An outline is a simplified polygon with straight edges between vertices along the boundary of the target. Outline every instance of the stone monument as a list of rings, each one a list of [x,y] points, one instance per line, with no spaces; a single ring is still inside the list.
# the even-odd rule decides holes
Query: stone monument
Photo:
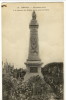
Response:
[[[36,14],[34,10],[32,14],[32,19],[29,25],[30,31],[30,37],[29,50],[28,58],[25,64],[26,64],[27,70],[26,69],[26,74],[24,78],[24,80],[27,80],[31,77],[35,75],[36,77],[36,75],[40,75],[42,78],[41,67],[42,63],[40,58],[39,55],[39,50],[38,37],[38,28],[39,26],[36,19]]]

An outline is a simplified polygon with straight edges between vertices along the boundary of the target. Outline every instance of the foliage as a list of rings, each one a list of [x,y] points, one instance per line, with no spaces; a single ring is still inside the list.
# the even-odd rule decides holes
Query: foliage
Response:
[[[14,88],[13,84],[9,76],[7,76],[5,77],[4,75],[3,79],[2,84],[3,82],[3,100],[9,100],[9,96],[11,92],[11,89]]]
[[[24,69],[20,68],[21,69],[14,69],[13,73],[13,77],[18,79],[20,76],[23,80],[25,73],[26,75],[26,71]]]
[[[53,91],[57,96],[59,98],[63,98],[63,63],[52,63],[45,65],[42,69],[42,73],[44,77],[44,80],[52,87]]]
[[[53,99],[57,96],[58,98],[62,98],[63,96],[63,63],[51,63],[46,65],[42,68],[42,73],[44,77],[45,78],[41,78],[38,74],[37,76],[32,76],[28,81],[24,82],[23,83],[24,76],[26,73],[26,71],[21,68],[19,69],[14,69],[12,73],[3,74],[3,100],[51,100],[52,97],[52,100],[55,100]]]
[[[28,81],[22,83],[22,85],[18,87],[19,93],[20,95],[20,93],[26,98],[24,99],[31,100],[45,100],[43,99],[48,100],[50,100],[47,98],[50,98],[49,90],[50,90],[50,93],[52,91],[51,87],[43,80],[45,79],[43,79],[38,75],[36,76],[31,77]],[[48,88],[49,88],[49,89],[48,89]]]

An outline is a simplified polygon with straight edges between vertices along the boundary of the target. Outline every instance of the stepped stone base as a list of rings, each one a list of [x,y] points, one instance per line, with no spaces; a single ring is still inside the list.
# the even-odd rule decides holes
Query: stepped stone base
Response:
[[[30,77],[39,75],[39,76],[43,78],[43,76],[41,72],[39,73],[28,73],[28,71],[24,77],[24,82],[29,80],[30,78]]]

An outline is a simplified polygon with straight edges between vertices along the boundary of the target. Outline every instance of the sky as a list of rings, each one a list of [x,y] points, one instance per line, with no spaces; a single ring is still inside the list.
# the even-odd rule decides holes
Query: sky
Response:
[[[2,58],[3,62],[5,62],[7,58],[7,60],[9,63],[14,64],[15,68],[26,68],[26,65],[24,64],[26,61],[28,57],[29,48],[29,44],[30,34],[29,24],[32,18],[32,13],[34,9],[35,11],[37,16],[37,20],[39,24],[38,33],[39,41],[39,54],[41,59],[43,63],[42,67],[43,66],[48,63],[55,62],[63,62],[64,60],[64,18],[63,13],[64,15],[63,3],[6,3],[7,7],[2,7]]]

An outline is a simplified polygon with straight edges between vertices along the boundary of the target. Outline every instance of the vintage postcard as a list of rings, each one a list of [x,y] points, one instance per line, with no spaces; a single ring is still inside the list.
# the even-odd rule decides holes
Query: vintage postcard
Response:
[[[64,100],[64,79],[63,74],[64,52],[64,4],[63,2],[47,3],[46,2],[42,3],[16,3],[12,2],[14,3],[2,3],[1,8],[2,6],[2,90],[2,96],[3,100]]]

